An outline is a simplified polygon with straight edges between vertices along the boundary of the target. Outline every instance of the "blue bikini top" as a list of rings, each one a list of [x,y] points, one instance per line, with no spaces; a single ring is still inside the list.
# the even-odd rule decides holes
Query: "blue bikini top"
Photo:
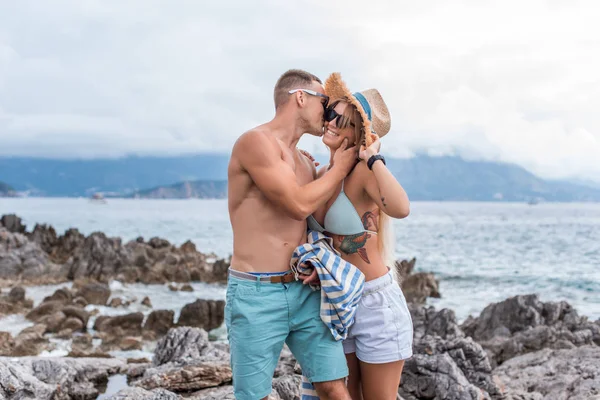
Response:
[[[344,182],[342,182],[342,187],[338,196],[326,213],[324,220],[324,227],[320,225],[312,215],[308,217],[307,221],[309,229],[317,231],[322,233],[327,232],[337,235],[353,235],[365,232],[377,234],[377,232],[366,230],[358,213],[344,191]]]

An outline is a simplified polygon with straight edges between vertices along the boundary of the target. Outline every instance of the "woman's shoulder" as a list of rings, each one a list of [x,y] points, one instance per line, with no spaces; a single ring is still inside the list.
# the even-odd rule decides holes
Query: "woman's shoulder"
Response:
[[[350,178],[350,176],[358,181],[363,182],[367,180],[370,176],[371,172],[368,168],[365,162],[359,161],[355,167],[353,169],[349,175]]]

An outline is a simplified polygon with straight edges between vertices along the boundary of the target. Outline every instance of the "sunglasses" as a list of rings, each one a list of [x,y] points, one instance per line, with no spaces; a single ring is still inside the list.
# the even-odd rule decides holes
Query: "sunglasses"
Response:
[[[327,107],[329,101],[329,97],[321,93],[308,89],[294,89],[287,92],[290,94],[297,93],[295,92],[301,91],[309,95],[322,98],[326,101],[322,102],[325,111]]]
[[[349,126],[355,127],[355,125],[350,119],[341,114],[337,113],[333,107],[330,107],[325,110],[324,117],[324,121],[330,122],[336,119],[336,126],[341,129],[347,128]]]

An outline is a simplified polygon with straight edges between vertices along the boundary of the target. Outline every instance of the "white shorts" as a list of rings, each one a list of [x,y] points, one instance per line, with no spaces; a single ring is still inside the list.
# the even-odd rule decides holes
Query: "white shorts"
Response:
[[[365,363],[379,364],[404,360],[412,356],[413,330],[412,319],[404,296],[398,284],[394,279],[390,271],[386,275],[365,283],[364,290],[356,311],[354,324],[349,328],[347,339],[343,341],[343,345],[345,354],[356,353],[357,358]]]

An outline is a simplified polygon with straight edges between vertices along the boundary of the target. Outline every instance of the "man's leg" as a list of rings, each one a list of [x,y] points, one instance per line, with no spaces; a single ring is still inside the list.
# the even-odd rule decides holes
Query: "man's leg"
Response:
[[[332,334],[320,318],[320,302],[321,296],[320,291],[312,291],[308,285],[303,285],[298,282],[288,284],[287,296],[291,312],[291,322],[290,333],[286,342],[294,355],[299,362],[303,373],[314,386],[320,398],[324,400],[351,400],[344,379],[348,376],[348,369],[341,342],[336,342]]]
[[[228,330],[233,378],[234,393],[237,400],[253,400],[265,398],[272,392],[272,378],[285,340],[289,331],[288,311],[285,305],[284,289],[281,285],[266,283],[259,283],[243,280],[230,276],[227,289],[225,317]]]

